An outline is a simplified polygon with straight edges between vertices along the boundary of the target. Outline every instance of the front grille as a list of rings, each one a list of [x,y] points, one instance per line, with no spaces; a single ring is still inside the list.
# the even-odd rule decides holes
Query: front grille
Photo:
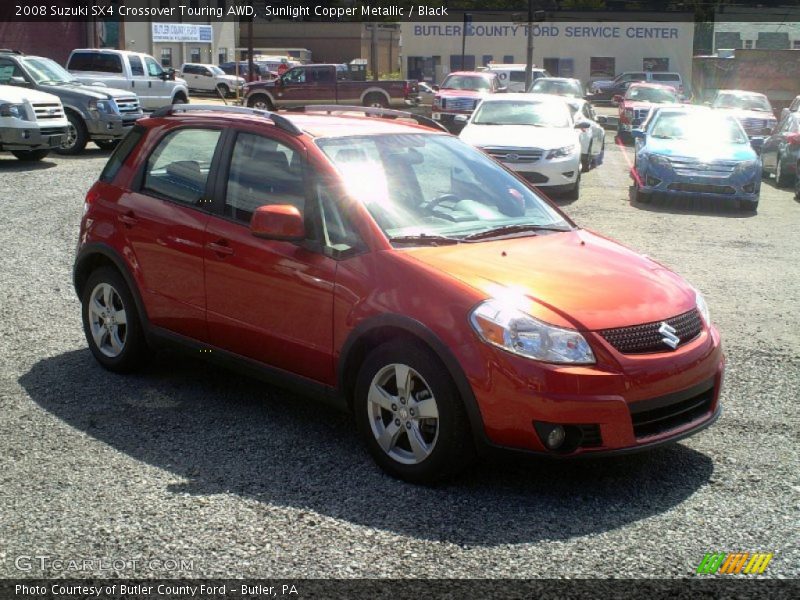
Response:
[[[488,154],[497,160],[508,163],[530,163],[535,162],[541,159],[543,152],[541,149],[522,148],[503,148],[487,147],[482,149]]]
[[[650,109],[648,107],[643,109],[635,109],[633,114],[632,125],[635,127],[643,123],[649,113]]]
[[[658,331],[662,323],[666,323],[676,330],[675,335],[680,338],[679,347],[695,339],[702,330],[702,320],[697,310],[693,309],[685,313],[662,321],[627,327],[602,330],[598,333],[618,351],[624,354],[637,354],[666,352],[672,349],[662,341],[664,336]]]
[[[549,178],[542,174],[534,172],[522,173],[518,173],[518,175],[522,176],[525,180],[533,184],[543,184],[548,182]]]
[[[452,110],[470,111],[474,109],[478,101],[472,98],[456,98],[446,97],[441,100],[442,104],[442,108],[446,108]]]
[[[745,118],[740,120],[743,127],[748,135],[763,135],[763,130],[771,125],[769,119],[749,118]]]
[[[728,177],[734,170],[739,163],[736,161],[717,161],[701,162],[696,159],[682,158],[668,158],[671,164],[676,173],[686,175],[723,178]]]
[[[63,119],[65,115],[62,105],[59,103],[41,103],[32,105],[34,110],[36,120],[57,119]]]
[[[716,194],[725,195],[735,194],[736,190],[731,186],[716,185],[712,184],[688,183],[673,183],[669,184],[668,189],[672,191]]]
[[[40,133],[45,136],[50,135],[57,135],[64,134],[68,128],[65,127],[43,127],[39,129]]]
[[[664,433],[701,418],[710,412],[713,401],[714,391],[713,382],[707,382],[697,387],[675,395],[632,403],[629,407],[635,437],[639,439],[651,437]]]
[[[138,98],[134,97],[128,97],[124,98],[120,98],[114,99],[119,109],[120,113],[124,115],[128,113],[138,113],[140,110],[140,106]]]

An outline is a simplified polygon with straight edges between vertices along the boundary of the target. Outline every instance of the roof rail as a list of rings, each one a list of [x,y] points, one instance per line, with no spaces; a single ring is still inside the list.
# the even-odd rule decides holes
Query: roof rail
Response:
[[[301,112],[305,113],[322,112],[329,114],[340,112],[357,112],[369,115],[398,118],[406,118],[411,119],[424,126],[441,130],[449,133],[447,129],[439,123],[427,117],[409,112],[377,107],[372,107],[353,105],[309,105],[286,108],[286,112]]]
[[[287,118],[272,112],[248,107],[230,106],[223,106],[207,104],[173,104],[164,106],[154,111],[151,116],[156,118],[169,116],[178,113],[209,111],[249,115],[262,117],[271,121],[277,127],[293,135],[301,135],[303,131]]]
[[[21,51],[16,49],[0,48],[0,53],[9,53],[19,55],[23,55],[25,54]]]

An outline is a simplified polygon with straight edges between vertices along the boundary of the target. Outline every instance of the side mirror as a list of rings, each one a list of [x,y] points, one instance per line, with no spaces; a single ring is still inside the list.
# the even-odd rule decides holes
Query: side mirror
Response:
[[[608,119],[606,115],[601,115],[597,117],[596,122],[601,125],[605,125],[608,123]]]
[[[618,104],[624,101],[624,97],[621,95],[617,94],[613,96],[612,101],[617,104]]]
[[[31,85],[24,77],[16,76],[12,76],[8,82],[8,85],[11,85],[23,87],[31,87]]]
[[[250,226],[251,233],[256,237],[267,239],[291,241],[301,240],[306,237],[304,220],[298,209],[294,205],[287,204],[283,205],[267,205],[257,208],[251,217]]]
[[[590,123],[585,121],[577,122],[574,126],[574,128],[584,131],[590,128],[591,124]]]
[[[434,90],[432,91],[438,92],[440,90],[440,86],[438,85],[433,85],[430,87]]]
[[[454,116],[454,121],[461,124],[465,124],[469,121],[469,117],[466,115],[460,114],[458,114]]]
[[[632,129],[630,133],[633,138],[635,139],[644,140],[646,136],[646,132],[640,129]]]

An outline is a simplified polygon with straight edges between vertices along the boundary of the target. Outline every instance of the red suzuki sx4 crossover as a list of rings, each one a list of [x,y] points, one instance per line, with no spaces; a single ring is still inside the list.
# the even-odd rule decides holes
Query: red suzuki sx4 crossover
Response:
[[[365,443],[377,463],[390,474],[413,482],[432,483],[465,467],[476,454],[495,448],[562,457],[633,451],[687,437],[716,420],[725,358],[702,294],[665,266],[580,227],[513,173],[424,118],[378,108],[314,107],[278,114],[244,108],[183,105],[161,109],[139,122],[119,145],[86,198],[74,273],[88,346],[101,365],[113,371],[130,371],[165,343],[188,346],[200,356],[221,360],[351,411]]]

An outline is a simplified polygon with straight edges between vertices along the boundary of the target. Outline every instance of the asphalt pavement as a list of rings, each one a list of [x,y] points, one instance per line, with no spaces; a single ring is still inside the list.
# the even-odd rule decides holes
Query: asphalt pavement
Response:
[[[584,175],[580,200],[560,205],[581,225],[610,236],[676,270],[703,291],[722,334],[728,365],[722,397],[724,412],[715,426],[685,441],[644,454],[582,462],[500,461],[480,464],[460,478],[436,489],[417,487],[384,476],[362,448],[348,416],[304,398],[174,353],[158,354],[144,372],[126,377],[105,372],[91,357],[81,330],[80,307],[71,285],[71,269],[85,194],[109,156],[91,145],[83,157],[51,157],[38,164],[25,164],[0,154],[0,298],[0,457],[0,577],[40,576],[211,577],[692,577],[706,551],[775,553],[764,577],[800,576],[798,513],[800,506],[798,391],[800,387],[800,206],[791,193],[764,182],[758,215],[708,202],[657,200],[647,206],[630,203],[626,166],[632,149],[616,147],[609,131],[605,164]],[[92,559],[87,569],[70,570],[68,560]]]

